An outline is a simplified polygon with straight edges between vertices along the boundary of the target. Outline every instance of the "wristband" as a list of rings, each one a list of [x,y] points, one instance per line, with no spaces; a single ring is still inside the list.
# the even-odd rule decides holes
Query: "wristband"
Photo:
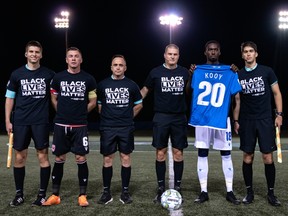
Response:
[[[283,117],[283,112],[278,112],[276,111],[275,113],[276,117],[279,116]]]

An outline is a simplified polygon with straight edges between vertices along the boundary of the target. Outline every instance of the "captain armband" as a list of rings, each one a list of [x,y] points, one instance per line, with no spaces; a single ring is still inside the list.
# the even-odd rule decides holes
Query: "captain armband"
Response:
[[[93,90],[88,93],[88,98],[90,99],[98,97],[97,96],[95,88],[94,90]]]

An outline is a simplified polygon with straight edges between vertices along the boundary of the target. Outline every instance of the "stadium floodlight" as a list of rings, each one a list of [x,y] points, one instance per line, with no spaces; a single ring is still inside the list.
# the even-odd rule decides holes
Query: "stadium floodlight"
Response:
[[[288,11],[280,11],[279,14],[279,29],[288,29]]]
[[[64,28],[65,30],[65,45],[67,51],[68,45],[68,35],[69,21],[69,17],[70,13],[67,11],[61,11],[61,18],[57,17],[53,20],[55,20],[55,28]]]
[[[169,14],[171,15],[160,16],[159,18],[161,26],[162,25],[169,25],[169,42],[172,43],[172,29],[176,26],[182,24],[183,17],[179,17],[173,14]]]

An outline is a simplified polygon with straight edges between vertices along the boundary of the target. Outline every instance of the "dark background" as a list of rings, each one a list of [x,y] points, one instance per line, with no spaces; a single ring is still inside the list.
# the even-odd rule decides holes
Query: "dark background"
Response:
[[[93,74],[98,82],[111,74],[110,68],[111,58],[113,54],[125,54],[128,68],[125,76],[132,78],[141,88],[146,77],[152,68],[164,62],[163,55],[165,46],[169,43],[169,27],[160,25],[158,17],[172,12],[183,17],[183,23],[172,30],[172,42],[177,44],[180,48],[180,57],[179,64],[188,68],[191,63],[201,64],[205,62],[204,51],[204,45],[208,40],[215,39],[221,43],[221,62],[228,64],[236,64],[240,69],[244,65],[241,58],[240,45],[243,41],[252,40],[258,45],[258,63],[270,66],[274,69],[278,77],[283,97],[284,114],[287,114],[288,30],[278,30],[278,12],[282,9],[288,10],[288,2],[279,0],[275,1],[268,0],[260,1],[252,0],[248,1],[204,0],[165,0],[104,1],[72,0],[60,1],[47,0],[37,1],[9,1],[2,5],[1,22],[1,37],[2,41],[0,90],[2,96],[0,117],[1,131],[5,131],[4,107],[5,101],[5,88],[11,72],[27,62],[24,56],[26,42],[30,40],[39,40],[44,47],[42,64],[58,72],[66,68],[65,57],[65,29],[55,29],[54,17],[60,17],[61,10],[70,10],[70,27],[68,31],[68,46],[76,46],[82,50],[84,61],[81,68]],[[136,119],[137,127],[150,127],[153,114],[153,98],[151,94],[144,102],[144,108]],[[90,125],[97,127],[98,115],[94,110],[89,116]],[[284,117],[284,129],[286,126],[286,117]]]

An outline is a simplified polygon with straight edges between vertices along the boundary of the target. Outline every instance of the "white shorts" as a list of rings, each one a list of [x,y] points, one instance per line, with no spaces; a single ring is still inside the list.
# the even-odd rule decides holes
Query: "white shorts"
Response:
[[[227,121],[227,129],[225,130],[214,129],[205,127],[195,127],[195,147],[198,148],[209,149],[210,145],[213,145],[213,149],[218,150],[232,150],[232,136],[230,119],[228,116]]]

